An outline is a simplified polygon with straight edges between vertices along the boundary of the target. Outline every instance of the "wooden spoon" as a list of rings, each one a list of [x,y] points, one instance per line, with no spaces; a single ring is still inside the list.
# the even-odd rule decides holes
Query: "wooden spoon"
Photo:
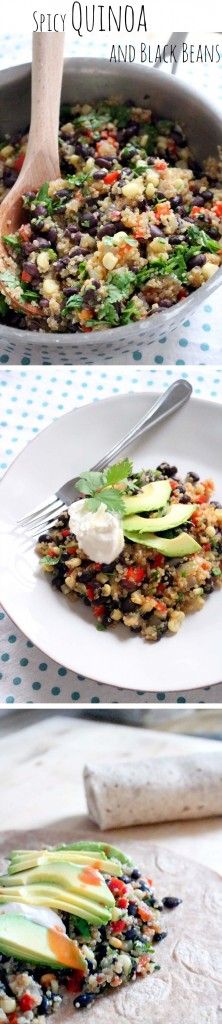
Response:
[[[4,294],[10,306],[30,316],[37,315],[44,316],[44,309],[40,309],[36,304],[22,301],[18,286],[15,294],[16,281],[15,266],[5,247],[3,236],[7,234],[16,232],[21,225],[23,217],[22,211],[23,207],[22,197],[26,191],[38,191],[45,181],[55,180],[60,177],[58,138],[59,114],[63,65],[64,33],[33,33],[32,80],[32,91],[31,122],[27,148],[24,162],[18,178],[15,184],[0,206],[0,289]]]

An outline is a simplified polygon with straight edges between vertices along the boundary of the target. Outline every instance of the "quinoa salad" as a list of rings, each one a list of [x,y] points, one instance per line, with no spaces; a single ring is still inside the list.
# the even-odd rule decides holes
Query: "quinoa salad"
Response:
[[[222,264],[222,160],[210,157],[203,168],[198,165],[191,151],[182,125],[156,117],[148,107],[136,107],[130,100],[124,104],[114,98],[97,104],[62,108],[59,134],[61,178],[44,184],[38,193],[27,193],[24,197],[24,222],[17,233],[5,236],[9,265],[0,278],[8,284],[19,302],[32,304],[32,315],[26,315],[9,308],[4,298],[0,297],[0,314],[3,321],[14,326],[51,332],[92,332],[130,324],[148,318],[159,310],[175,305],[211,278]],[[3,140],[0,150],[0,196],[4,197],[15,182],[24,160],[27,134]]]
[[[156,469],[133,472],[132,463],[126,461],[111,468],[101,482],[96,474],[86,474],[77,484],[80,493],[92,496],[74,504],[56,523],[40,536],[36,548],[42,571],[48,575],[53,587],[62,593],[69,602],[82,601],[90,610],[98,629],[103,630],[122,623],[132,635],[139,634],[145,641],[154,642],[177,632],[188,614],[202,609],[208,596],[222,586],[222,506],[214,497],[214,482],[210,479],[201,481],[195,472],[189,471],[184,480],[180,479],[176,467],[163,462]],[[117,515],[123,539],[119,554],[112,560],[112,548],[108,560],[89,557],[84,549],[90,550],[85,540],[83,550],[70,526],[71,517],[79,512],[87,526],[86,538],[89,543],[89,528],[95,530],[96,517],[103,515],[101,530],[107,518],[113,516],[115,527]],[[96,524],[100,529],[100,517]]]
[[[156,947],[167,935],[165,916],[182,902],[178,897],[166,895],[162,901],[155,892],[152,879],[143,876],[132,860],[117,849],[104,843],[86,841],[38,851],[14,851],[9,856],[7,873],[0,877],[0,1019],[3,1024],[30,1024],[34,1020],[43,1024],[47,1016],[59,1009],[64,996],[68,994],[75,1010],[89,1008],[100,995],[160,969],[155,957]],[[52,967],[52,949],[59,962]],[[73,956],[76,962],[72,969],[68,965]],[[56,907],[56,913],[49,908]],[[161,919],[164,911],[164,925]]]

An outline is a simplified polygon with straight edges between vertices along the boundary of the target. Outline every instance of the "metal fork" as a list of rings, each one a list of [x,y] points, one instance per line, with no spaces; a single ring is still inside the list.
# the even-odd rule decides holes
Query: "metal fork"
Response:
[[[127,448],[133,441],[137,439],[149,429],[155,426],[184,405],[190,398],[193,389],[188,381],[180,379],[167,389],[167,391],[158,398],[149,410],[122,439],[118,442],[92,467],[93,471],[99,471],[104,469],[115,461],[123,450]],[[44,532],[46,528],[52,527],[60,515],[67,511],[67,507],[76,500],[80,499],[80,495],[75,486],[80,474],[78,476],[68,481],[53,495],[49,497],[46,503],[35,508],[32,512],[17,522],[17,528],[25,532],[27,536],[35,537]]]

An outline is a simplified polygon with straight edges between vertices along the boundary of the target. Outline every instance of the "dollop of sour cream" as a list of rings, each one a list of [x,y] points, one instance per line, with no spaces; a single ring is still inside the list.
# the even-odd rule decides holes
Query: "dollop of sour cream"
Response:
[[[75,534],[79,546],[88,557],[93,561],[100,563],[110,564],[117,558],[123,549],[124,545],[124,536],[121,521],[118,515],[109,511],[103,501],[95,512],[86,509],[85,504],[85,499],[81,499],[69,506],[70,526],[71,531]]]
[[[60,917],[52,910],[45,907],[39,907],[12,902],[10,902],[0,905],[0,914],[6,915],[9,914],[14,914],[28,918],[34,923],[38,924],[54,931],[65,933],[66,931],[64,924]]]

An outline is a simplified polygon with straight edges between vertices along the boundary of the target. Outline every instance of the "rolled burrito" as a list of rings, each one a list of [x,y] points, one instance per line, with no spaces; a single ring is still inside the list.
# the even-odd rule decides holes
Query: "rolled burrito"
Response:
[[[136,762],[126,762],[122,763],[86,766],[84,770],[84,783],[89,816],[102,830],[137,825],[143,825],[183,819],[191,819],[218,816],[222,814],[222,753],[199,753],[187,756],[158,757]]]

